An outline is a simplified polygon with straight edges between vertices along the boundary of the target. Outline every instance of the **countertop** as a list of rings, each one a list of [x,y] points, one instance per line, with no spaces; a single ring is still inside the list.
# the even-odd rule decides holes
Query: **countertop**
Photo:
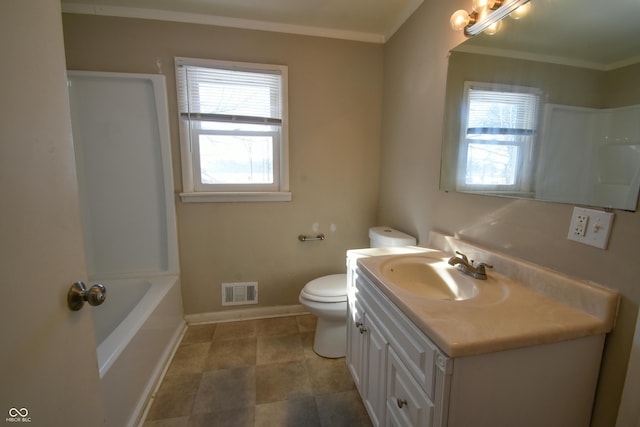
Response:
[[[446,261],[452,254],[425,247],[412,247],[403,252],[397,250],[388,255],[382,250],[370,250],[350,251],[351,258],[374,284],[420,329],[443,351],[451,357],[461,357],[569,340],[606,333],[613,328],[616,313],[618,297],[617,293],[527,263],[520,267],[511,263],[508,270],[532,268],[536,274],[521,273],[519,277],[531,277],[536,281],[544,281],[543,286],[514,280],[498,273],[496,269],[488,270],[488,280],[471,279],[478,288],[478,294],[473,298],[457,301],[423,298],[395,286],[382,276],[380,267],[388,258],[400,256],[436,256]],[[462,273],[451,266],[453,275]],[[554,298],[554,288],[559,298]]]

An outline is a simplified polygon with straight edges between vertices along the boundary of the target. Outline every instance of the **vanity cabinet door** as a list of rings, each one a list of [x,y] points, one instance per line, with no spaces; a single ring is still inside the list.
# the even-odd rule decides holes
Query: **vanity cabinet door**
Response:
[[[347,350],[346,359],[347,365],[357,389],[363,397],[365,394],[364,382],[365,378],[364,374],[365,366],[365,335],[359,331],[364,327],[364,317],[365,313],[363,308],[358,300],[353,299],[349,301],[348,306],[347,329]]]
[[[370,416],[373,425],[377,427],[384,425],[385,413],[385,404],[386,398],[385,387],[387,376],[387,358],[388,342],[382,334],[379,325],[380,323],[368,309],[365,318],[365,341],[366,351],[365,355],[366,359],[366,377],[364,398],[363,402]]]
[[[354,300],[349,302],[349,312],[347,330],[348,337],[347,358],[347,365],[369,415],[373,425],[377,427],[383,425],[384,421],[386,395],[385,390],[387,362],[387,352],[388,342],[380,330],[379,323],[365,303],[359,300]]]
[[[431,399],[435,400],[436,384],[443,374],[451,370],[449,358],[440,352],[432,341],[423,333],[367,278],[363,274],[359,274],[356,279],[357,299],[368,306],[367,312],[373,312],[384,326],[384,331],[390,343],[412,376]],[[442,361],[439,367],[438,358]]]
[[[442,354],[428,338],[363,275],[352,273],[349,288],[349,313],[347,329],[347,364],[369,415],[374,426],[440,427],[447,425],[448,398],[450,379],[453,366],[451,359]]]
[[[388,374],[386,400],[387,415],[386,413],[386,427],[431,427],[433,418],[434,406],[432,402],[427,396],[403,364],[394,350],[390,347],[388,351]]]

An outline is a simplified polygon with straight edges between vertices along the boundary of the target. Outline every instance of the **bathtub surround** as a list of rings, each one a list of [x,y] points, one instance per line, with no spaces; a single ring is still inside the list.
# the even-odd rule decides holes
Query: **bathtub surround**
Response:
[[[104,283],[108,299],[93,312],[97,343],[97,350],[101,395],[105,408],[104,427],[132,427],[136,425],[170,355],[176,346],[185,326],[181,293],[167,110],[166,86],[163,76],[143,74],[70,71],[68,75],[72,123],[88,273],[91,281]]]
[[[326,359],[314,354],[312,347],[316,319],[311,314],[276,318],[210,324],[190,325],[147,412],[143,427],[176,426],[277,426],[323,426],[327,427],[350,426],[364,427],[370,425],[368,417],[347,370],[344,359]]]

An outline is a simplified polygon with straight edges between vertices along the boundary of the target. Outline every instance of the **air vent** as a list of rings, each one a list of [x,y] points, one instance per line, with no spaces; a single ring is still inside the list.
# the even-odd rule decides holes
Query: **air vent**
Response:
[[[236,283],[222,283],[222,305],[233,305],[258,304],[258,282],[238,282]]]

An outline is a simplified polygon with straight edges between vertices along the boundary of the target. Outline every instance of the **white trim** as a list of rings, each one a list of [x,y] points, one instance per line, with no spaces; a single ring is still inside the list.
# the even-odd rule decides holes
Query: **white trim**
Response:
[[[495,194],[507,193],[512,194],[516,193],[521,194],[528,193],[533,185],[532,170],[531,162],[525,159],[532,158],[532,152],[536,139],[535,135],[518,138],[516,141],[512,141],[510,145],[521,147],[519,165],[516,169],[514,184],[466,184],[465,179],[467,172],[467,161],[470,144],[477,141],[466,136],[470,118],[470,90],[476,89],[488,92],[509,92],[515,95],[533,95],[537,97],[536,104],[537,113],[534,120],[534,124],[540,124],[541,118],[543,91],[536,87],[476,81],[464,81],[463,108],[460,124],[460,135],[458,145],[458,169],[456,177],[456,191],[473,193],[486,191]],[[535,125],[534,130],[539,127]]]
[[[284,191],[282,192],[190,192],[180,193],[180,198],[183,203],[195,203],[218,202],[288,202],[292,200],[292,192]]]
[[[62,13],[84,14],[133,18],[189,23],[255,30],[286,33],[348,40],[372,43],[382,44],[386,41],[384,34],[353,31],[273,22],[191,13],[178,12],[162,10],[113,6],[79,4],[75,3],[62,3]]]
[[[188,325],[197,324],[225,322],[256,319],[291,316],[293,315],[310,314],[303,305],[299,305],[276,306],[251,308],[236,310],[228,310],[217,312],[213,312],[190,314],[186,314],[184,317]]]
[[[180,121],[180,144],[182,157],[183,191],[181,198],[183,202],[229,202],[248,201],[252,202],[267,201],[291,201],[291,195],[289,191],[288,120],[288,67],[284,65],[252,63],[195,58],[175,57],[176,77],[176,84],[180,104],[182,100],[181,89],[187,89],[180,68],[191,66],[238,71],[263,72],[280,76],[280,101],[281,123],[277,132],[269,132],[273,137],[273,183],[259,184],[205,184],[201,182],[200,173],[201,169],[199,149],[197,140],[200,131],[191,131],[183,116],[185,106],[179,104]]]

